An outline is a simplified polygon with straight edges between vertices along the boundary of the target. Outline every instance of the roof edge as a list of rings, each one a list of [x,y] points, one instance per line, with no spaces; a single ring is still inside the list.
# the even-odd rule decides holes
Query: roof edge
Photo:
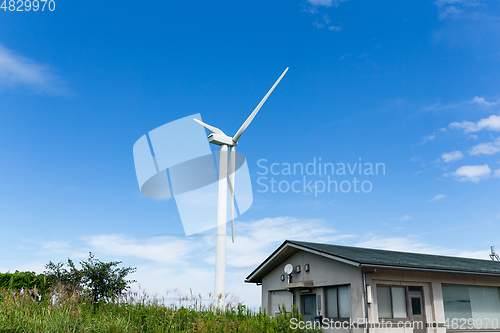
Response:
[[[489,276],[500,276],[500,273],[492,273],[472,271],[450,270],[441,269],[427,268],[423,268],[403,266],[378,265],[378,264],[360,264],[360,268],[379,268],[383,269],[402,270],[418,271],[443,273],[454,274],[478,275]]]
[[[245,278],[245,282],[248,283],[259,283],[256,281],[251,281],[253,275],[254,276],[260,270],[274,257],[284,250],[285,246],[289,241],[285,240],[279,247],[260,264]]]
[[[306,251],[321,256],[348,264],[353,266],[360,267],[360,263],[338,256],[337,256],[302,245],[290,240],[285,240],[282,244],[256,268],[247,276],[244,282],[249,283],[259,283],[262,281],[252,281],[252,278],[261,270],[275,257],[279,255],[282,252],[288,247],[292,247],[298,250]]]

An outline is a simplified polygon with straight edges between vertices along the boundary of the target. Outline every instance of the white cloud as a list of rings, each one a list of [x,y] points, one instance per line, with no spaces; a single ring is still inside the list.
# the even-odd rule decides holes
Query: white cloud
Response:
[[[312,23],[316,28],[321,29],[325,27],[325,25],[321,23],[317,22],[319,21],[317,19],[316,21]]]
[[[399,218],[392,219],[392,220],[403,221],[409,220],[413,218],[414,217],[412,217],[408,215],[405,215]]]
[[[345,235],[338,234],[336,230],[330,227],[325,226],[324,220],[315,220],[299,219],[288,217],[278,217],[276,218],[267,218],[258,221],[238,224],[235,228],[236,232],[235,243],[231,245],[227,260],[228,264],[235,266],[249,266],[258,264],[268,256],[274,247],[286,239],[290,239],[317,242],[332,242],[348,238],[354,237],[354,235]],[[247,250],[252,248],[252,252]]]
[[[45,266],[47,262],[40,260],[37,261],[27,262],[26,263],[14,262],[13,265],[9,265],[8,267],[1,267],[0,265],[0,272],[4,273],[7,272],[14,272],[17,270],[21,272],[24,271],[28,271],[35,272],[39,274],[45,271]]]
[[[422,143],[420,144],[424,144],[435,139],[436,138],[435,134],[433,134],[425,136],[422,140]]]
[[[478,182],[478,181],[486,179],[491,175],[491,168],[486,164],[484,165],[471,165],[463,166],[459,168],[454,172],[450,174],[445,174],[445,176],[453,176],[459,180],[462,181]]]
[[[453,255],[460,257],[472,258],[477,259],[489,259],[489,257],[490,251],[486,250],[472,251],[461,251],[457,250]]]
[[[259,307],[261,300],[261,289],[253,284],[243,283],[245,277],[286,239],[357,246],[409,252],[475,257],[487,259],[482,251],[459,251],[439,246],[434,246],[421,241],[418,236],[387,237],[371,234],[363,236],[339,233],[324,221],[289,217],[277,217],[236,224],[236,239],[234,245],[228,237],[227,248],[226,292],[237,295],[246,304],[252,307]],[[149,295],[172,297],[178,295],[189,296],[191,289],[195,295],[201,294],[208,302],[208,294],[213,292],[214,278],[214,262],[215,242],[212,236],[194,237],[160,237],[143,240],[139,240],[129,236],[119,235],[96,235],[82,239],[88,244],[83,252],[90,250],[99,258],[107,262],[107,257],[118,260],[125,256],[124,265],[138,267],[137,272],[130,277],[139,281],[132,288],[137,289],[139,285]],[[9,268],[14,269],[43,271],[45,262],[41,261]],[[400,219],[411,218],[407,215]],[[60,248],[54,242],[55,248]],[[134,258],[140,259],[134,263]]]
[[[492,155],[497,153],[500,152],[500,138],[497,138],[494,142],[484,143],[479,144],[473,147],[468,153],[471,155]]]
[[[466,121],[465,120],[460,123],[458,122],[454,122],[449,125],[450,128],[453,129],[464,129],[465,133],[474,132],[478,131],[477,126],[478,125],[474,122]]]
[[[419,240],[414,237],[384,237],[376,235],[371,235],[370,237],[362,241],[355,244],[354,246],[372,248],[388,250],[410,252],[416,253],[437,254],[452,254],[452,251],[447,249],[443,247],[439,247],[433,246]]]
[[[88,245],[101,253],[114,255],[134,257],[156,261],[168,264],[178,264],[184,262],[190,258],[193,254],[202,249],[206,249],[206,244],[200,241],[199,237],[195,240],[187,237],[183,238],[169,237],[160,237],[148,240],[142,243],[133,238],[122,235],[111,234],[113,235],[97,235],[84,238]]]
[[[312,6],[308,6],[303,11],[313,14],[319,14],[318,7],[331,7],[333,6],[338,7],[341,3],[350,0],[306,0]],[[339,32],[344,29],[339,25],[330,25],[331,21],[328,15],[324,14],[321,21],[316,20],[312,23],[315,27],[319,29],[328,28],[328,30],[335,32]]]
[[[308,2],[315,6],[324,6],[331,7],[333,4],[333,0],[308,0]]]
[[[10,87],[8,88],[20,87],[27,88],[36,92],[51,95],[70,95],[71,93],[60,77],[55,74],[53,69],[48,65],[44,64],[40,64],[30,59],[20,56],[0,45],[0,87]]]
[[[479,259],[488,259],[489,251],[487,250],[473,251],[465,251],[439,246],[434,246],[419,240],[418,237],[413,236],[399,237],[386,237],[375,235],[371,235],[366,239],[353,245],[355,246],[373,248],[396,251],[440,255],[472,258]]]
[[[477,124],[478,129],[480,130],[485,129],[493,131],[500,131],[500,115],[491,115],[490,117],[483,119],[480,120]]]
[[[441,157],[442,158],[444,162],[448,163],[454,161],[456,161],[461,159],[464,157],[463,153],[460,151],[452,151],[454,152],[447,153],[443,153]]]
[[[339,235],[335,229],[325,226],[323,220],[311,220],[286,217],[278,217],[276,218],[267,218],[253,222],[235,223],[235,243],[228,243],[227,263],[232,266],[239,267],[246,267],[255,265],[265,259],[271,250],[286,239],[299,239],[304,241],[331,242],[355,236],[351,235]],[[203,261],[207,263],[214,263],[215,238],[212,234],[200,237],[159,237],[140,242],[134,238],[121,235],[96,235],[84,238],[85,242],[95,250],[105,254],[134,257],[170,264],[186,263],[192,257],[203,253]]]
[[[200,237],[163,237],[140,241],[131,237],[120,235],[96,235],[84,239],[91,248],[93,253],[105,254],[117,257],[126,256],[150,260],[154,263],[140,265],[137,272],[131,277],[137,280],[148,293],[165,295],[166,291],[176,289],[183,295],[188,295],[191,287],[195,293],[201,292],[205,295],[212,291],[214,282],[215,238],[211,235]],[[264,260],[286,239],[316,242],[334,243],[340,240],[353,238],[355,235],[340,234],[334,229],[325,225],[325,221],[317,220],[300,219],[289,217],[276,217],[250,222],[236,223],[235,230],[235,244],[227,238],[227,284],[226,291],[237,295],[249,305],[257,307],[260,303],[260,294],[255,285],[242,283],[245,277],[259,264]]]
[[[450,128],[455,129],[464,129],[464,133],[477,132],[483,130],[496,131],[500,131],[500,115],[491,115],[490,117],[482,119],[477,122],[463,121],[461,123],[457,122],[454,122],[449,125]]]
[[[443,19],[450,16],[457,16],[463,12],[466,7],[474,7],[479,5],[482,3],[478,0],[438,0],[434,3],[438,8],[439,19]]]
[[[347,1],[350,1],[348,0],[307,0],[307,2],[308,2],[314,6],[321,6],[330,7],[334,6],[336,7],[340,5],[340,3]]]
[[[47,241],[49,242],[45,242],[42,244],[42,248],[44,251],[53,252],[60,252],[67,251],[70,247],[70,243],[65,241]]]
[[[445,199],[447,196],[443,194],[439,194],[435,196],[431,201],[439,201]]]
[[[430,141],[431,141],[435,140],[438,134],[442,132],[446,132],[448,130],[445,128],[439,128],[439,129],[434,131],[433,133],[426,136],[422,138],[422,140],[420,144],[422,145]]]
[[[497,102],[490,102],[486,101],[484,97],[481,97],[475,96],[471,102],[479,105],[483,107],[489,107],[494,106],[498,104]]]
[[[324,16],[323,14],[323,22],[325,23],[320,23],[317,18],[312,24],[319,29],[322,29],[326,27],[331,31],[338,32],[340,32],[342,29],[340,25],[338,26],[332,26],[330,25],[331,21],[329,18],[329,16],[325,14]]]
[[[494,177],[499,178],[500,178],[500,169],[498,169],[494,171]]]

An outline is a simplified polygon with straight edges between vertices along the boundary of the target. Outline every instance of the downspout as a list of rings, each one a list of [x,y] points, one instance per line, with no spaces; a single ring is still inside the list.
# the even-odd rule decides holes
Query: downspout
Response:
[[[376,268],[372,271],[364,272],[363,275],[363,283],[364,291],[365,311],[365,319],[366,333],[370,333],[369,323],[368,310],[368,302],[367,297],[368,297],[367,293],[366,274],[372,274],[376,272]],[[359,267],[362,268],[362,264],[360,264]]]

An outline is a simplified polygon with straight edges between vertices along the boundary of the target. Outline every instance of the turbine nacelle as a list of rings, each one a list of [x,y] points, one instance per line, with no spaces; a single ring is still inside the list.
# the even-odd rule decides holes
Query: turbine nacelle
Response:
[[[222,133],[211,133],[208,137],[209,143],[211,143],[216,145],[223,146],[221,145],[234,146],[238,144],[234,142],[232,138]]]

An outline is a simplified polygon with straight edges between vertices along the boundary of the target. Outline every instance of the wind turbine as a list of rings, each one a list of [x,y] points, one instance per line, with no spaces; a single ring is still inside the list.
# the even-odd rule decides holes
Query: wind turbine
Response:
[[[227,230],[226,226],[227,218],[227,198],[228,178],[229,183],[231,211],[232,241],[234,244],[234,203],[236,147],[241,136],[275,88],[284,76],[288,70],[288,66],[278,79],[253,111],[232,138],[228,136],[221,130],[213,126],[206,124],[196,118],[192,119],[201,125],[212,133],[207,137],[210,143],[220,146],[219,169],[218,196],[217,224],[216,243],[215,282],[215,291],[214,296],[218,308],[223,308],[224,304],[225,291],[226,255],[226,234]],[[228,177],[228,147],[230,150],[229,173]]]

